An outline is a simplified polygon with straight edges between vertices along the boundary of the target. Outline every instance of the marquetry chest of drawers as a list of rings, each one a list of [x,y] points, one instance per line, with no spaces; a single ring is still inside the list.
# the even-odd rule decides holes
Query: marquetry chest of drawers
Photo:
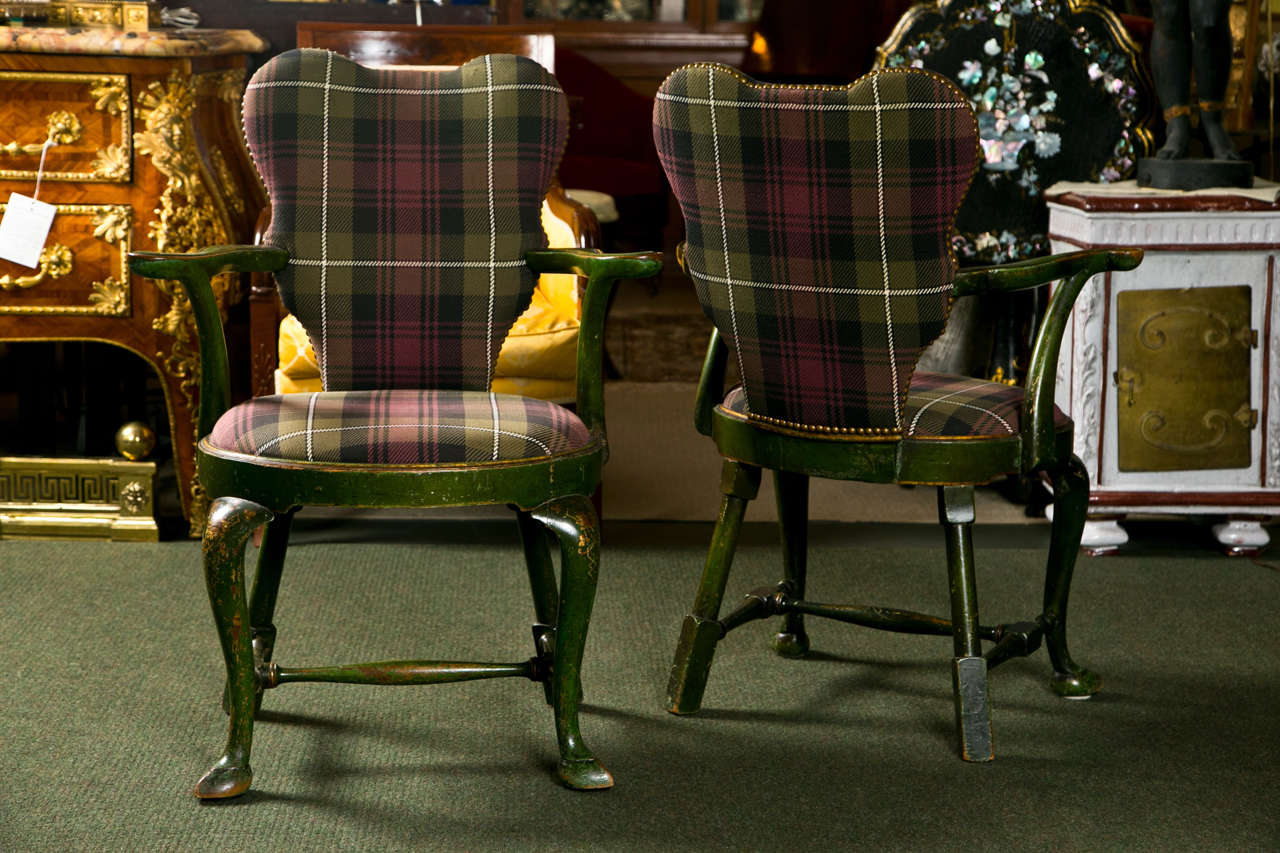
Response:
[[[1128,540],[1120,522],[1129,514],[1215,516],[1214,535],[1230,554],[1254,553],[1270,540],[1261,522],[1280,515],[1280,302],[1275,262],[1280,250],[1280,204],[1274,201],[1276,187],[1258,186],[1253,197],[1221,194],[1112,195],[1121,189],[1048,194],[1053,251],[1135,245],[1146,250],[1142,264],[1133,271],[1096,276],[1081,292],[1066,332],[1058,374],[1058,403],[1075,421],[1075,450],[1091,473],[1090,509],[1083,545],[1096,553],[1114,549]]]
[[[155,30],[146,33],[0,27],[0,209],[13,191],[32,196],[43,148],[45,152],[38,199],[57,206],[52,229],[36,270],[0,260],[0,341],[89,340],[107,342],[134,352],[155,370],[164,389],[181,505],[193,533],[202,528],[206,507],[195,469],[196,390],[200,368],[191,311],[176,282],[155,282],[130,276],[125,257],[133,248],[183,252],[218,243],[251,243],[256,216],[266,200],[242,142],[239,107],[249,55],[267,49],[264,40],[245,30]],[[223,308],[231,312],[243,300],[245,287],[238,279],[217,282]]]

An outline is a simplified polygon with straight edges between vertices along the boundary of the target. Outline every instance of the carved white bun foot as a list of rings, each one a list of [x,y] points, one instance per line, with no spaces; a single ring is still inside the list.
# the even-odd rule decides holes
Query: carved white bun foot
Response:
[[[1081,548],[1092,556],[1099,556],[1116,552],[1120,546],[1128,542],[1129,537],[1126,531],[1122,528],[1117,520],[1086,520],[1081,541]]]
[[[1226,522],[1213,525],[1212,531],[1219,543],[1223,545],[1229,556],[1254,556],[1270,542],[1269,536],[1259,520],[1231,520]]]

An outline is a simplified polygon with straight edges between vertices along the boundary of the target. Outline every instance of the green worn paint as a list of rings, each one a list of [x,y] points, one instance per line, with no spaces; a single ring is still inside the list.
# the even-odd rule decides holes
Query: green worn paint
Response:
[[[897,632],[952,635],[954,648],[953,687],[961,757],[982,762],[993,758],[986,671],[1007,658],[1033,653],[1044,638],[1052,667],[1051,687],[1059,695],[1076,698],[1091,696],[1102,685],[1098,676],[1073,662],[1066,645],[1066,616],[1070,584],[1088,502],[1088,476],[1072,451],[1072,429],[1054,429],[1054,384],[1063,335],[1075,298],[1089,278],[1100,273],[1133,269],[1142,259],[1141,249],[1090,250],[961,272],[955,280],[954,296],[1019,290],[1059,280],[1033,346],[1019,434],[1008,438],[920,440],[897,437],[872,441],[852,435],[812,435],[750,421],[722,410],[728,349],[717,331],[711,335],[695,402],[694,426],[713,439],[725,460],[721,509],[693,606],[682,627],[669,680],[666,707],[675,714],[691,714],[701,707],[716,646],[730,630],[749,621],[781,614],[783,620],[773,646],[782,656],[803,656],[810,646],[802,619],[805,614]],[[808,482],[811,477],[871,482],[936,485],[939,492],[939,517],[945,536],[951,606],[950,619],[890,608],[805,602]],[[1030,476],[1044,473],[1054,485],[1055,505],[1042,610],[1033,622],[983,626],[979,622],[971,528],[974,520],[973,487],[1010,475]],[[723,618],[718,616],[746,504],[755,497],[763,468],[774,470],[784,560],[781,583],[751,592],[742,605]],[[984,657],[982,641],[996,643]]]
[[[546,699],[552,706],[560,758],[556,775],[568,787],[585,790],[610,787],[613,780],[586,745],[579,730],[580,671],[599,568],[599,522],[589,497],[598,489],[607,450],[603,396],[603,326],[610,293],[618,279],[654,276],[661,268],[661,255],[649,253],[610,255],[588,250],[567,249],[530,252],[526,257],[533,272],[571,273],[588,277],[578,342],[576,411],[592,436],[583,449],[556,458],[464,466],[403,466],[297,463],[226,452],[199,442],[197,460],[201,483],[212,502],[204,540],[204,562],[209,595],[227,668],[226,707],[230,716],[228,742],[223,754],[195,787],[198,798],[228,798],[248,791],[253,777],[249,762],[254,718],[265,688],[290,682],[317,681],[369,684],[424,684],[520,675],[547,684]],[[293,513],[302,506],[429,507],[504,504],[516,511],[537,619],[535,657],[523,664],[408,660],[302,668],[283,667],[272,661],[276,630],[272,623]],[[227,348],[210,281],[217,274],[278,271],[288,263],[286,252],[270,247],[228,246],[181,255],[132,252],[129,267],[138,275],[179,281],[191,303],[198,331],[201,363],[199,434],[206,437],[231,402]],[[253,591],[246,596],[243,561],[245,544],[254,530],[266,525]],[[557,585],[548,545],[548,531],[561,544],[562,580]]]

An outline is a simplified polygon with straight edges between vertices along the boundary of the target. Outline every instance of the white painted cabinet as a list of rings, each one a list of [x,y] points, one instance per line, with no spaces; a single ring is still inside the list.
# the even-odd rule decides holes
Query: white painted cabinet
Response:
[[[1095,553],[1114,549],[1128,540],[1120,522],[1129,514],[1220,515],[1213,531],[1230,554],[1256,553],[1269,539],[1260,522],[1280,514],[1280,354],[1272,339],[1280,330],[1280,299],[1276,299],[1276,257],[1280,252],[1280,204],[1227,196],[1112,196],[1074,192],[1049,196],[1051,244],[1055,253],[1081,248],[1135,246],[1145,249],[1144,262],[1134,271],[1095,276],[1082,290],[1066,332],[1058,370],[1057,403],[1075,422],[1075,450],[1091,473],[1091,499],[1084,546]]]

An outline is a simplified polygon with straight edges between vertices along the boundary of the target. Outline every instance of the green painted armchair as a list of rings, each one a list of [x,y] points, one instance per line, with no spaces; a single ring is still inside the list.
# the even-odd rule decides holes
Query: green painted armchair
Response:
[[[805,614],[877,628],[953,637],[955,706],[963,758],[983,761],[992,757],[987,671],[999,662],[1047,644],[1057,694],[1082,699],[1099,690],[1100,678],[1074,662],[1067,649],[1066,604],[1088,498],[1087,474],[1072,453],[1072,424],[1054,405],[1054,382],[1063,330],[1078,291],[1093,274],[1137,266],[1140,250],[1081,252],[958,274],[953,248],[954,218],[979,162],[977,126],[967,98],[942,76],[914,69],[877,72],[847,87],[763,86],[722,65],[698,64],[676,70],[659,88],[653,117],[656,147],[685,218],[687,238],[679,258],[714,326],[696,404],[695,423],[723,455],[722,506],[698,590],[677,645],[666,705],[674,714],[694,713],[701,705],[715,649],[729,631],[752,620],[782,614],[774,649],[784,656],[802,656],[809,650]],[[950,619],[882,607],[816,603],[805,598],[808,485],[810,477],[938,486],[939,519],[944,527],[951,599]],[[1042,610],[1029,622],[991,625],[979,623],[971,535],[975,486],[1010,474],[1047,475],[1054,489],[1055,508]],[[915,369],[922,350],[942,332],[953,298],[979,292],[1012,291],[1060,280],[1037,339],[1026,389]],[[784,554],[782,582],[752,591],[738,609],[719,615],[744,508],[757,493],[762,468],[774,471]],[[725,393],[726,366],[731,360],[742,383]]]
[[[656,274],[661,256],[546,249],[539,213],[566,138],[566,100],[554,78],[533,60],[505,55],[484,56],[450,72],[367,69],[328,51],[306,49],[287,52],[264,65],[247,85],[244,120],[248,144],[271,197],[274,216],[263,247],[221,247],[181,256],[134,252],[129,265],[140,276],[179,280],[191,302],[201,341],[199,478],[212,503],[203,543],[208,591],[226,663],[229,734],[225,752],[195,787],[198,798],[234,797],[250,788],[253,720],[265,689],[302,681],[403,685],[518,675],[542,683],[553,712],[560,757],[557,777],[572,789],[608,788],[613,782],[579,733],[580,670],[598,570],[599,523],[591,501],[606,455],[601,343],[605,306],[615,280]],[[292,517],[299,506],[432,507],[504,503],[514,509],[522,539],[536,615],[533,656],[522,662],[395,661],[320,667],[286,667],[276,662],[273,615]],[[324,392],[261,397],[230,406],[226,349],[209,279],[225,272],[273,272],[285,304],[309,331],[324,379]],[[588,277],[578,352],[576,408],[489,391],[495,360],[506,331],[529,301],[537,273],[570,273]],[[251,593],[247,594],[243,561],[246,539],[263,524],[265,531]],[[561,577],[557,580],[549,547],[551,537],[561,543]]]

